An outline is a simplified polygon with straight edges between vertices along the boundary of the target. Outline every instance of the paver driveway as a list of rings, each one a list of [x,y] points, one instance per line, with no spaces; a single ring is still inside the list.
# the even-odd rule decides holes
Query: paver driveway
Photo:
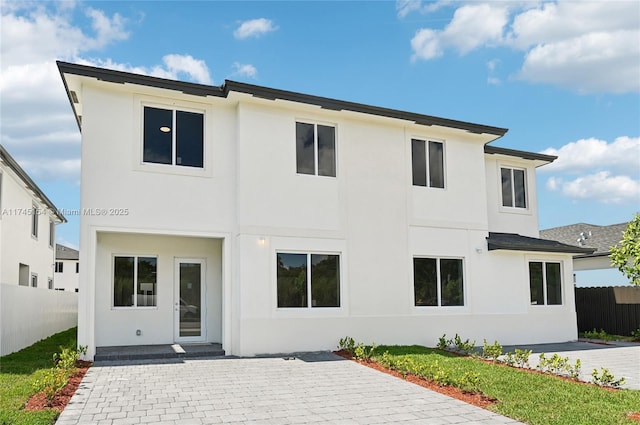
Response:
[[[476,407],[336,356],[330,353],[311,353],[292,360],[280,358],[258,358],[242,359],[228,358],[145,362],[145,364],[128,361],[98,363],[89,370],[80,387],[58,420],[57,425],[96,424],[103,425],[156,423],[169,424],[303,424],[312,423],[335,424],[516,424],[516,421]]]

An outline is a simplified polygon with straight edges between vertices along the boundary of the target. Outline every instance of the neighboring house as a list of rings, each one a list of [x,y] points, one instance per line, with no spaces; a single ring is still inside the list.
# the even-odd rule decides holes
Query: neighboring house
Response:
[[[55,225],[67,221],[59,212],[55,206],[11,156],[1,144],[0,147],[0,283],[53,289],[55,249]]]
[[[607,269],[612,268],[610,256],[610,248],[620,243],[623,237],[623,234],[629,223],[622,223],[602,226],[583,223],[578,223],[565,226],[552,228],[540,231],[541,238],[559,241],[567,244],[595,249],[594,253],[588,253],[578,254],[574,256],[573,267],[575,271]]]
[[[54,286],[56,290],[61,290],[78,292],[79,274],[79,252],[75,249],[58,244],[56,244],[56,252],[54,282]]]
[[[486,145],[505,134],[505,129],[227,81],[220,88],[73,64],[57,63],[82,136],[82,209],[80,242],[83,264],[80,270],[79,344],[88,346],[90,358],[100,346],[219,342],[227,354],[245,355],[335,348],[339,338],[349,335],[361,341],[394,344],[420,343],[433,346],[443,333],[479,340],[496,339],[505,344],[566,341],[577,338],[572,275],[572,255],[592,250],[539,239],[535,168],[554,161],[555,157]]]
[[[65,222],[65,218],[49,199],[5,149],[0,144],[0,356],[15,352],[55,333],[77,325],[77,294],[54,291],[55,234],[56,225]]]

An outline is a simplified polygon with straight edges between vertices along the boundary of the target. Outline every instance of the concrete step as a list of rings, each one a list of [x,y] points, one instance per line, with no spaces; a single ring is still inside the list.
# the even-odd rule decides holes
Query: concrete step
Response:
[[[169,359],[184,358],[213,357],[220,357],[226,355],[220,343],[202,343],[200,344],[177,344],[155,345],[121,346],[113,346],[97,347],[94,362],[121,360]]]

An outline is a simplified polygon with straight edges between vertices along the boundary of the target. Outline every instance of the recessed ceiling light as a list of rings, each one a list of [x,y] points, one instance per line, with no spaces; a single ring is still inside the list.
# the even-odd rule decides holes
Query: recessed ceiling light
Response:
[[[163,127],[160,127],[160,131],[164,133],[167,133],[171,131],[170,127],[165,126],[161,126]]]

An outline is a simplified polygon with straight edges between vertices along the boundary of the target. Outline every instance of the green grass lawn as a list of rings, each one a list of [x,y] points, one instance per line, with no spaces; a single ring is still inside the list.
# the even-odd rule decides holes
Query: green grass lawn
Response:
[[[53,367],[53,354],[60,351],[60,347],[67,347],[76,350],[76,340],[77,328],[72,328],[68,330],[54,335],[20,351],[0,358],[0,425],[48,425],[53,424],[59,412],[49,409],[37,412],[26,412],[22,408],[25,403],[34,392],[31,384],[47,369]]]
[[[474,358],[458,356],[437,350],[419,346],[377,346],[372,359],[380,358],[386,350],[393,357],[409,356],[416,365],[431,365],[436,361],[453,375],[461,376],[466,372],[477,373],[480,378],[479,388],[482,393],[499,400],[497,404],[491,406],[491,410],[525,423],[546,425],[555,424],[639,424],[625,417],[627,413],[640,411],[640,391],[628,390],[610,390],[574,382],[569,382],[554,376],[537,374],[501,365],[487,363]]]

